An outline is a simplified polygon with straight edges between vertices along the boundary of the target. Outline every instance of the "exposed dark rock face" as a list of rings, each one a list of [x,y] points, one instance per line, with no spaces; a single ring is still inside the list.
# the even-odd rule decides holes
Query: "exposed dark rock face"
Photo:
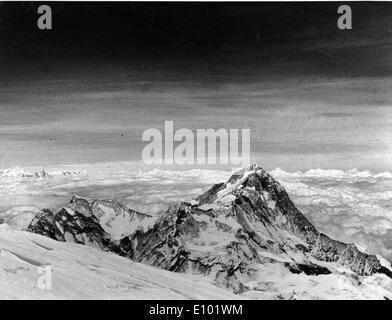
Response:
[[[105,215],[109,207],[114,210],[113,219],[125,212],[131,216],[131,223],[138,224],[151,218],[150,216],[135,212],[113,202],[95,201],[91,202],[80,198],[74,198],[68,206],[55,214],[45,209],[34,218],[27,230],[61,241],[71,241],[94,246],[126,256],[135,261],[176,272],[186,272],[211,276],[217,285],[229,288],[234,292],[240,293],[248,289],[247,282],[254,280],[258,269],[266,263],[275,263],[295,274],[302,273],[309,275],[324,275],[332,272],[325,264],[331,262],[345,266],[361,276],[383,273],[391,278],[391,270],[382,266],[376,256],[360,252],[354,244],[348,244],[334,240],[317,230],[294,205],[281,185],[260,167],[253,166],[235,173],[226,183],[217,184],[196,199],[196,204],[182,202],[172,206],[148,228],[133,228],[131,232],[120,238],[121,233],[107,227]]]
[[[358,250],[354,244],[347,244],[334,240],[319,232],[315,228],[295,206],[290,199],[287,193],[281,185],[267,173],[263,169],[255,167],[253,171],[241,184],[234,206],[240,221],[245,219],[241,218],[246,214],[250,216],[254,214],[266,224],[269,224],[278,228],[286,230],[306,242],[312,256],[319,260],[331,262],[337,262],[348,267],[353,271],[361,275],[370,275],[380,270],[381,266],[376,256],[364,254]],[[266,191],[271,200],[275,202],[275,208],[269,211],[263,198],[263,191]],[[241,174],[236,174],[229,180],[236,181],[241,178]],[[244,229],[249,231],[249,227],[242,222]],[[281,214],[283,219],[275,219],[281,216],[277,212]],[[246,189],[249,188],[253,188],[255,192]]]
[[[55,213],[48,209],[45,209],[38,213],[28,226],[27,231],[43,235],[59,241],[73,242],[99,248],[103,250],[112,251],[120,254],[119,242],[116,238],[118,232],[115,231],[111,233],[112,229],[110,222],[114,223],[117,216],[124,221],[124,214],[132,224],[133,220],[137,224],[144,220],[152,217],[129,209],[122,205],[110,200],[105,201],[95,200],[90,202],[86,199],[77,197],[73,197],[69,204]],[[107,218],[102,210],[106,210],[106,215],[113,214]]]
[[[319,266],[315,264],[311,263],[305,264],[291,264],[287,263],[284,265],[289,268],[290,272],[295,273],[297,274],[302,272],[306,274],[307,275],[315,275],[330,274],[331,272],[330,270],[325,267]]]
[[[56,240],[66,242],[64,241],[88,245],[90,246],[99,248],[103,250],[108,250],[111,246],[110,236],[103,230],[95,216],[91,216],[87,217],[79,212],[77,212],[70,214],[66,209],[62,208],[55,214],[47,209],[42,210],[32,221],[28,227],[27,231],[40,234]]]

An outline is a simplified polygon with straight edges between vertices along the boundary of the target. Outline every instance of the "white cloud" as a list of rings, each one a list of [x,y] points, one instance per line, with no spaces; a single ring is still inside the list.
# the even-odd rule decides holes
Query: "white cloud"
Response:
[[[60,170],[47,170],[50,176],[45,178],[29,177],[0,177],[0,215],[13,227],[19,229],[26,227],[32,215],[43,207],[55,208],[67,203],[74,194],[87,197],[102,199],[114,199],[136,210],[153,214],[158,214],[166,209],[172,203],[183,200],[190,200],[203,192],[215,183],[226,181],[233,171],[203,170],[174,171],[155,169],[142,171],[123,164],[110,165],[111,171],[104,171],[107,166],[67,167],[67,171],[87,171],[87,174],[77,175],[52,174]],[[339,240],[356,243],[370,252],[381,254],[392,261],[392,174],[388,172],[374,174],[369,171],[348,170],[350,171],[313,169],[305,172],[298,171],[292,173],[277,169],[270,173],[281,182],[298,208],[309,218],[319,230]],[[35,172],[22,169],[17,172]]]
[[[304,172],[298,171],[292,173],[277,169],[271,172],[283,185],[287,190],[292,200],[315,225],[318,229],[337,239],[348,242],[354,242],[363,247],[369,252],[381,254],[392,260],[392,174],[388,172],[374,174],[369,171],[359,171],[355,169],[347,171],[314,169]]]
[[[52,208],[57,208],[68,202],[74,194],[86,197],[101,199],[114,199],[133,209],[152,214],[157,214],[163,211],[171,204],[178,201],[189,201],[201,193],[213,184],[227,180],[232,173],[228,171],[204,170],[173,171],[156,169],[143,171],[133,169],[123,164],[110,164],[110,170],[103,170],[109,166],[97,165],[98,166],[88,165],[88,169],[72,168],[67,168],[67,172],[83,172],[83,174],[63,174],[58,169],[46,171],[48,176],[44,177],[36,176],[34,170],[28,170],[20,168],[13,168],[0,172],[0,216],[15,228],[20,229],[27,227],[30,217],[30,213],[45,207]],[[19,223],[10,223],[10,217],[16,216],[24,216],[20,209],[28,207],[38,208],[34,211],[25,209],[25,219],[20,219]]]

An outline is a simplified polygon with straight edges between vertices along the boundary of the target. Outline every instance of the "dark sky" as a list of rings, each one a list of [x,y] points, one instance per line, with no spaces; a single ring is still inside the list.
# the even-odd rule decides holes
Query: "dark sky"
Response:
[[[336,28],[338,3],[140,3],[52,3],[54,30],[41,32],[36,26],[38,2],[2,2],[0,13],[1,65],[3,75],[18,77],[17,73],[37,74],[39,69],[45,69],[46,76],[60,72],[84,71],[88,73],[98,63],[103,72],[127,69],[145,74],[158,70],[173,73],[192,72],[194,76],[214,74],[235,75],[258,74],[260,70],[269,75],[281,75],[282,64],[286,66],[285,76],[326,73],[340,76],[364,74],[390,74],[391,65],[380,66],[379,62],[385,63],[385,44],[390,44],[392,33],[392,5],[388,3],[352,3],[353,16],[353,30],[344,32]],[[377,46],[377,52],[366,50],[365,46]],[[358,54],[358,47],[365,49]],[[360,65],[361,71],[356,70]]]
[[[147,128],[162,128],[165,120],[173,120],[176,128],[251,128],[251,150],[259,163],[268,169],[280,167],[286,170],[321,168],[392,170],[392,3],[366,2],[345,3],[352,7],[354,29],[342,31],[337,28],[337,7],[343,3],[330,2],[302,3],[153,3],[58,2],[50,3],[53,13],[53,30],[40,30],[36,27],[38,2],[0,2],[0,168],[15,164],[30,165],[140,160],[143,144],[140,137]]]

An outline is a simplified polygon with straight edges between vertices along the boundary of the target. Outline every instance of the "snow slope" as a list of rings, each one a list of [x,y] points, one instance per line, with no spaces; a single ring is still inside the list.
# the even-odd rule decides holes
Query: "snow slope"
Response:
[[[375,275],[367,278],[347,277],[347,273],[318,276],[307,276],[303,274],[292,274],[275,263],[265,264],[261,267],[255,284],[259,290],[246,292],[241,295],[235,295],[226,290],[216,287],[205,277],[170,272],[133,262],[131,260],[85,246],[69,243],[60,242],[32,233],[11,230],[5,225],[0,225],[0,299],[169,299],[275,299],[279,298],[286,299],[378,299],[391,294],[392,284],[384,275]],[[38,273],[38,267],[50,265],[53,271],[52,290],[43,290],[38,288],[38,278],[43,275]]]
[[[133,262],[131,260],[85,246],[70,243],[58,242],[46,237],[26,232],[10,230],[4,223],[0,228],[0,299],[169,299],[235,299],[242,298],[227,291],[212,285],[207,278],[169,272],[152,267]],[[52,269],[52,289],[39,289],[38,280],[43,275],[38,272],[39,267],[44,267],[50,265]]]
[[[146,230],[153,225],[156,218],[149,215],[145,214],[129,209],[121,204],[111,200],[94,200],[91,204],[92,211],[99,221],[104,230],[111,235],[112,239],[119,240],[134,233],[138,229]]]

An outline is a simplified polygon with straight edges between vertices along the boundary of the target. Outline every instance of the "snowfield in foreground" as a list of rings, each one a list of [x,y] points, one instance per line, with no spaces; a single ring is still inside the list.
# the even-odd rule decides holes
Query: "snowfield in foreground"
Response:
[[[0,299],[247,299],[392,299],[392,267],[389,261],[358,248],[355,244],[338,241],[319,231],[296,207],[281,184],[259,166],[250,166],[234,173],[227,181],[216,184],[190,202],[181,201],[172,205],[158,217],[133,210],[115,200],[103,200],[74,196],[68,204],[54,210],[44,209],[36,215],[27,228],[28,232],[14,230],[5,218],[0,223]],[[52,288],[42,289],[43,269],[49,266],[52,271]]]
[[[237,299],[241,297],[212,285],[207,278],[184,274],[177,274],[137,263],[125,258],[100,251],[90,247],[75,244],[59,242],[45,237],[27,232],[9,230],[6,225],[0,225],[0,299],[169,299]],[[44,275],[38,272],[39,267],[44,267],[48,265],[52,267],[52,289],[40,289],[38,285],[38,279]]]
[[[390,296],[392,289],[392,282],[383,275],[376,275],[369,277],[347,277],[348,270],[341,275],[335,274],[320,276],[307,276],[303,274],[292,274],[274,264],[265,264],[259,271],[259,282],[264,282],[265,288],[259,291],[249,291],[241,295],[237,295],[213,285],[207,277],[170,272],[137,263],[125,258],[86,246],[75,244],[55,241],[49,238],[27,232],[10,230],[6,225],[0,225],[0,299],[169,299],[277,299],[380,299],[384,296]],[[37,269],[48,265],[52,267],[52,290],[38,289],[38,279],[42,276]]]

